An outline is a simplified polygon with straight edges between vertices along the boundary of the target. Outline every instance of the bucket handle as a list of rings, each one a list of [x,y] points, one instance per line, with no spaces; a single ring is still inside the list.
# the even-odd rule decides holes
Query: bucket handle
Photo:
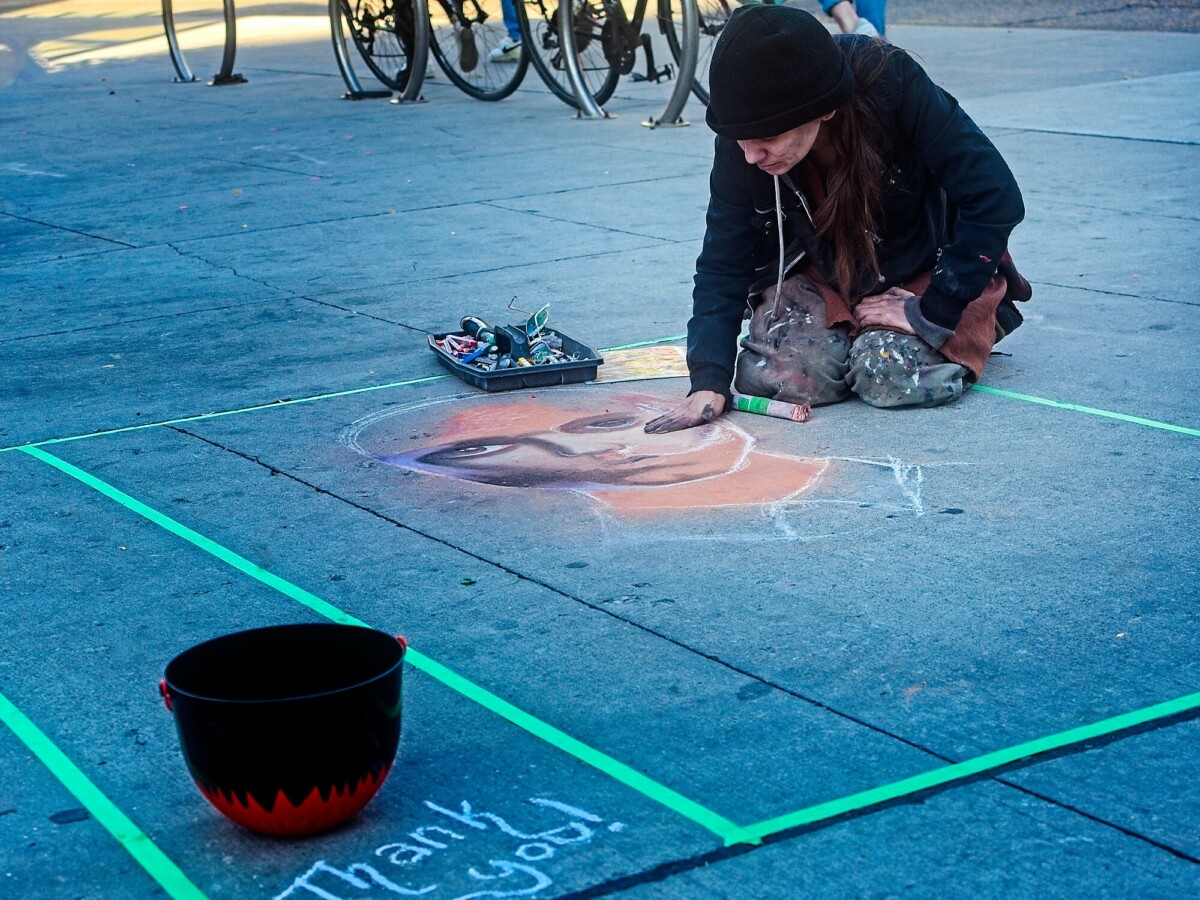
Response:
[[[408,646],[406,639],[403,636],[397,635],[395,639],[400,645],[402,649],[402,657],[407,652]]]
[[[160,679],[159,688],[160,686],[160,692],[167,710],[173,713],[173,706],[168,687],[165,679]]]

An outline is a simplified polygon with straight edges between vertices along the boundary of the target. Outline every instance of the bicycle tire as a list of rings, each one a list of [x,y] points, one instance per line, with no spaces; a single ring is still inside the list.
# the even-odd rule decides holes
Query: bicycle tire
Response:
[[[503,21],[501,0],[429,0],[430,48],[439,66],[453,84],[469,96],[483,101],[498,101],[510,96],[520,85],[529,67],[529,54],[523,45],[517,62],[492,62],[491,53],[509,36]]]
[[[412,4],[405,0],[340,0],[341,9],[352,39],[367,67],[382,84],[395,91],[405,91],[412,73],[411,65],[416,44],[416,35]]]
[[[557,0],[514,0],[524,44],[533,67],[553,94],[573,108],[579,107],[565,67],[559,43]],[[598,105],[611,98],[619,78],[619,71],[605,56],[602,40],[602,34],[605,18],[602,4],[597,0],[581,0],[587,15],[578,18],[575,29],[576,51],[586,87]]]
[[[699,14],[699,44],[696,69],[691,91],[701,103],[707,106],[710,102],[707,88],[709,65],[716,42],[733,9],[740,4],[737,0],[696,0]],[[682,52],[678,14],[680,0],[659,0],[660,17],[668,46],[677,65],[680,61]]]

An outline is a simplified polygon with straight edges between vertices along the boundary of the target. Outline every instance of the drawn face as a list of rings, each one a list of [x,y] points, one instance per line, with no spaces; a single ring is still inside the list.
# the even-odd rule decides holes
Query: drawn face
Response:
[[[656,404],[607,401],[596,411],[531,397],[487,410],[486,418],[454,416],[443,430],[445,439],[437,445],[379,458],[388,464],[480,482],[511,487],[551,487],[572,488],[670,485],[726,472],[748,448],[748,441],[735,431],[714,425],[661,435],[647,435],[643,429],[646,422],[661,411]]]

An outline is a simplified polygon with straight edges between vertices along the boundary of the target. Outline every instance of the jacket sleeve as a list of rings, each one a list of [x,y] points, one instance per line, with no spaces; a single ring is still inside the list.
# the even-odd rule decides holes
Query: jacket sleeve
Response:
[[[733,377],[738,341],[746,308],[747,293],[755,274],[755,256],[760,237],[754,225],[754,205],[744,164],[735,142],[717,138],[713,169],[710,176],[710,197],[706,220],[706,230],[694,277],[693,310],[688,325],[687,359],[691,382],[690,394],[702,389],[728,394]]]
[[[904,52],[898,52],[894,58],[899,69],[900,96],[896,108],[898,136],[915,148],[919,158],[945,193],[957,216],[939,249],[929,286],[918,303],[909,304],[907,315],[919,335],[939,347],[952,335],[967,304],[979,296],[992,278],[1007,247],[1009,234],[1024,217],[1024,204],[1014,176],[997,149],[948,93],[932,82],[922,68]]]

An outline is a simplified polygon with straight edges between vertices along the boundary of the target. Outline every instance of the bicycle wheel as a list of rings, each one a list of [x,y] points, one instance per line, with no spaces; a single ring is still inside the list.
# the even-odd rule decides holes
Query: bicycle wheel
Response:
[[[697,0],[699,16],[699,50],[692,90],[697,99],[706,106],[710,103],[707,89],[709,65],[716,42],[738,0]],[[676,63],[680,62],[682,51],[680,29],[680,0],[659,0],[662,23],[669,48]]]
[[[416,44],[416,35],[412,4],[405,0],[340,0],[340,4],[353,41],[367,66],[379,81],[393,90],[404,92],[412,72],[411,65]]]
[[[517,62],[494,62],[490,56],[507,38],[500,0],[430,0],[431,49],[436,60],[451,82],[470,96],[485,101],[501,100],[512,94],[523,80],[529,65],[529,53],[523,48]]]
[[[564,58],[559,39],[559,13],[557,0],[514,0],[524,44],[534,67],[552,93],[573,107],[578,105],[564,63]],[[574,29],[576,52],[585,86],[598,105],[612,97],[619,77],[618,68],[606,58],[603,42],[603,32],[606,16],[600,0],[572,0],[577,10]]]

